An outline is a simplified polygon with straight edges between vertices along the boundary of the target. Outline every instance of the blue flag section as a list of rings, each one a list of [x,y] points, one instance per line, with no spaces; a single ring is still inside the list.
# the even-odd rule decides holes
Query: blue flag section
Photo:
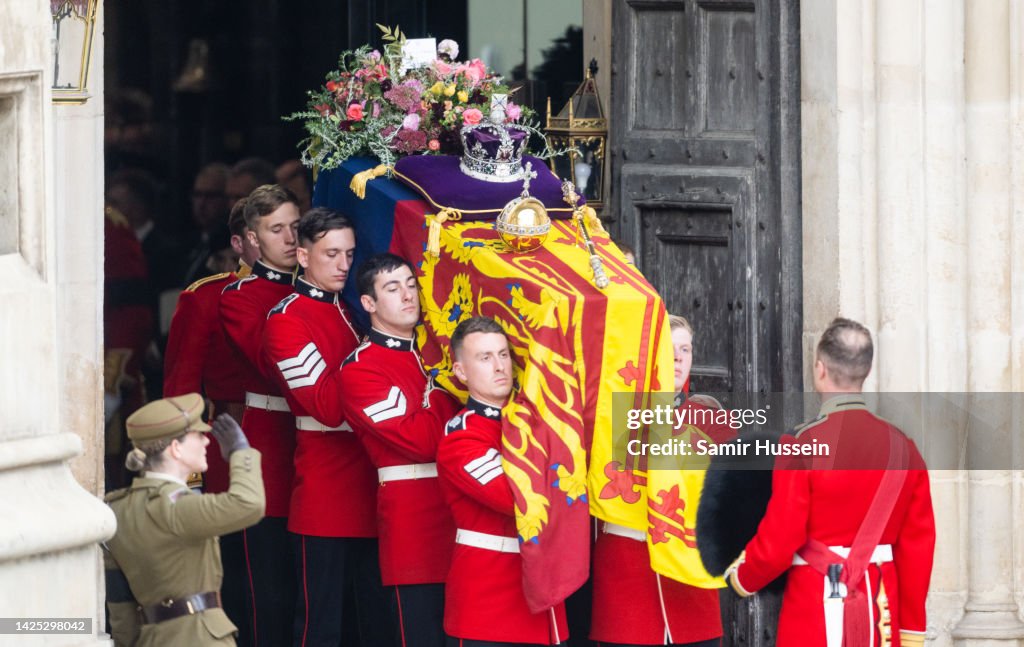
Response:
[[[373,167],[379,163],[374,157],[350,158],[338,168],[320,173],[314,189],[313,206],[329,207],[342,213],[354,223],[356,238],[356,247],[352,270],[341,294],[362,332],[369,330],[369,317],[360,304],[355,274],[362,261],[377,253],[388,252],[391,243],[394,227],[394,217],[397,204],[404,200],[420,201],[421,197],[412,190],[399,182],[386,177],[374,179],[367,184],[365,200],[358,198],[348,186],[355,174]]]

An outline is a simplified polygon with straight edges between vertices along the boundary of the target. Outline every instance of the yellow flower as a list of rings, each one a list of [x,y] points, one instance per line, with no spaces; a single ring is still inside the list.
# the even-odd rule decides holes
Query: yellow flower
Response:
[[[457,94],[458,100],[463,103],[467,103],[469,97],[468,92],[464,91],[459,91]]]
[[[439,96],[444,90],[444,86],[442,82],[438,81],[430,88],[430,92],[434,94],[435,96]]]
[[[453,83],[444,88],[444,96],[450,97],[454,95],[456,91],[456,84]]]

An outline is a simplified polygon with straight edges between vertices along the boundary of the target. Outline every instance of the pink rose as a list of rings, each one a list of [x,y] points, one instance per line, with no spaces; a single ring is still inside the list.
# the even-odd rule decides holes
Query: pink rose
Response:
[[[443,76],[447,76],[451,74],[453,69],[451,65],[445,62],[440,60],[436,60],[434,64],[435,69],[439,75]]]
[[[417,113],[413,113],[406,116],[403,121],[403,128],[410,130],[418,130],[420,123],[420,117]]]
[[[483,116],[482,112],[478,109],[474,108],[470,108],[463,112],[463,121],[464,125],[475,125],[479,124]]]
[[[461,71],[469,81],[471,86],[475,87],[487,74],[486,65],[479,59],[474,59],[462,67]]]
[[[363,106],[359,103],[353,102],[347,107],[346,115],[350,120],[357,121],[362,120],[364,116]]]
[[[520,118],[521,114],[521,107],[511,102],[509,102],[505,109],[506,116],[509,121],[516,121]]]
[[[434,151],[438,151],[440,147],[440,142],[436,139],[431,139],[428,143],[429,150]]]

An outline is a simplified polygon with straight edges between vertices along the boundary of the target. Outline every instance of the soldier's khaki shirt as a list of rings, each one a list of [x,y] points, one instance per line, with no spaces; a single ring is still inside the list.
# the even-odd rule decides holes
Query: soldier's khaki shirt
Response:
[[[169,598],[177,599],[199,593],[220,590],[223,575],[218,536],[250,527],[262,518],[265,510],[265,496],[261,473],[261,454],[253,448],[234,452],[230,458],[230,488],[226,493],[198,494],[179,482],[157,478],[135,477],[131,487],[109,493],[105,498],[117,517],[117,533],[107,544],[109,554],[123,572],[138,605],[151,606]],[[235,645],[233,634],[238,630],[221,609],[212,609],[158,623],[139,626],[134,604],[110,604],[111,624],[116,644],[169,647],[176,645]]]

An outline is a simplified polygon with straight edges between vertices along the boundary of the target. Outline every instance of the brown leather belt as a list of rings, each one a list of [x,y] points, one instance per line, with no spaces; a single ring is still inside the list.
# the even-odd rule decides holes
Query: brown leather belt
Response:
[[[178,599],[168,599],[157,604],[140,608],[145,624],[155,624],[179,617],[198,613],[207,609],[216,608],[222,608],[220,591],[213,591],[196,594]]]

